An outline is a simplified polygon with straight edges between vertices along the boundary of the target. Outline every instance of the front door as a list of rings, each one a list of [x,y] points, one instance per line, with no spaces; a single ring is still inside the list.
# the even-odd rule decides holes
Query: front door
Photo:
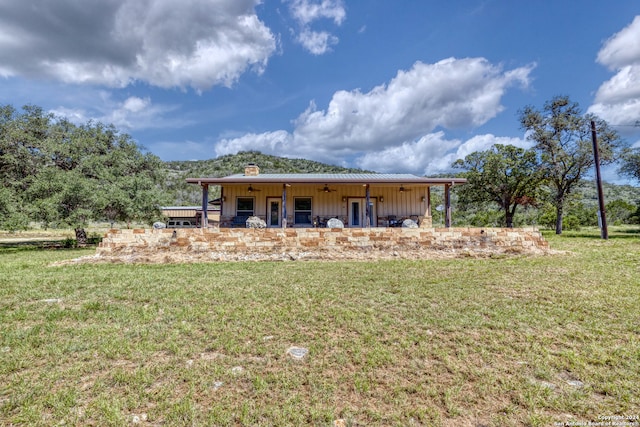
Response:
[[[267,198],[267,226],[271,228],[274,227],[281,227],[281,206],[282,198]]]
[[[366,227],[366,198],[350,198],[348,207],[349,223],[349,227]],[[376,222],[375,199],[370,199],[370,226],[375,228],[377,221]]]

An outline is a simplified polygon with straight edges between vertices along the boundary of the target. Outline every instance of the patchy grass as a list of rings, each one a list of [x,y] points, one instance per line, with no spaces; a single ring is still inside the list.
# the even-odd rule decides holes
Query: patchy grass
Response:
[[[160,425],[328,425],[342,417],[348,425],[544,426],[571,421],[598,421],[598,416],[637,415],[640,401],[640,239],[635,231],[626,228],[602,242],[596,230],[548,237],[554,249],[571,251],[567,255],[428,261],[232,263],[173,265],[83,265],[48,267],[54,261],[88,255],[92,250],[40,251],[0,251],[0,424],[17,425]],[[294,360],[285,353],[292,345],[310,349],[304,360]]]
[[[0,231],[0,253],[4,253],[12,251],[52,249],[67,249],[76,247],[77,243],[75,239],[75,231],[71,229],[50,229],[46,230],[40,229],[29,229],[31,230],[9,232],[7,231]],[[107,230],[103,228],[90,227],[86,229],[88,237],[88,241],[89,245],[94,246],[99,243]]]

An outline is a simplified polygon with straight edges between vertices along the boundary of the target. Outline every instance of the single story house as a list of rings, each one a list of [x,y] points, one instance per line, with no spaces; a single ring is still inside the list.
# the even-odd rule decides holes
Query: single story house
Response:
[[[202,207],[200,212],[203,216],[202,224],[207,224],[208,186],[217,185],[221,187],[220,206],[220,227],[244,227],[247,218],[253,216],[262,218],[268,227],[280,228],[295,227],[324,227],[329,219],[336,218],[342,221],[345,227],[351,228],[400,226],[405,219],[412,219],[422,227],[431,227],[432,222],[430,189],[435,186],[442,186],[444,190],[444,215],[446,228],[451,226],[450,187],[467,182],[461,178],[429,178],[406,174],[379,174],[373,173],[349,174],[261,174],[258,165],[250,164],[245,167],[245,173],[216,178],[187,178],[188,183],[200,185],[202,189]]]

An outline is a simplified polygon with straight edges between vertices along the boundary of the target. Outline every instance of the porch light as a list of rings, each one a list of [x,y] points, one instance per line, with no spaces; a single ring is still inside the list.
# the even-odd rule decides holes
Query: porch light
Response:
[[[424,202],[426,201],[426,197],[424,196],[421,197],[421,202],[425,203]]]
[[[379,199],[380,202],[384,202],[384,197],[381,196]]]
[[[347,198],[346,197],[342,197],[342,202],[346,202],[347,200]]]

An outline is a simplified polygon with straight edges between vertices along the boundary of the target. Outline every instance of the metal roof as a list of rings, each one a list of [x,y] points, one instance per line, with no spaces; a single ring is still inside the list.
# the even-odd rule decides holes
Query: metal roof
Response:
[[[215,184],[219,185],[226,184],[269,183],[278,183],[289,184],[302,183],[325,184],[330,183],[335,184],[339,183],[344,184],[403,184],[407,185],[412,184],[463,184],[467,180],[463,178],[433,178],[421,177],[410,174],[375,174],[371,173],[355,174],[260,174],[256,176],[247,176],[243,174],[232,175],[225,177],[216,177],[188,178],[186,182],[196,184]]]
[[[163,211],[180,211],[197,210],[201,210],[203,206],[199,205],[201,206],[165,206],[159,207]],[[215,201],[220,199],[216,199],[214,200],[209,201],[209,205],[213,205],[208,207],[208,210],[215,210],[219,209],[219,206],[212,206],[215,205]]]

